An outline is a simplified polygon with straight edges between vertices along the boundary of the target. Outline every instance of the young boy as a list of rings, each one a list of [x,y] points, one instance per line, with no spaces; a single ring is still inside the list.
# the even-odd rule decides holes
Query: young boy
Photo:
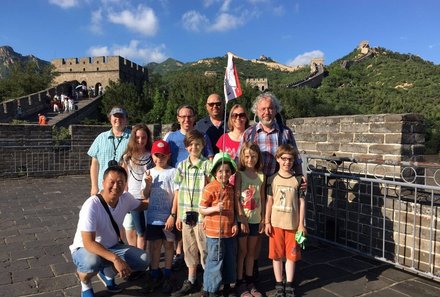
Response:
[[[273,268],[276,281],[275,287],[276,291],[275,297],[294,297],[293,283],[295,268],[295,262],[301,258],[300,248],[295,239],[295,235],[297,231],[307,232],[304,226],[305,210],[305,204],[304,197],[300,195],[300,185],[297,178],[292,170],[298,153],[290,144],[283,144],[277,149],[275,157],[279,165],[279,171],[269,178],[267,184],[267,201],[265,221],[265,232],[269,237],[269,258],[273,260]],[[286,258],[285,270],[286,276],[286,283],[284,287],[283,283],[283,258]]]
[[[158,140],[153,143],[151,153],[155,167],[145,172],[141,187],[143,197],[149,201],[149,206],[147,211],[146,232],[146,237],[148,244],[151,257],[150,270],[150,277],[145,290],[148,293],[153,291],[162,285],[162,292],[166,294],[170,294],[172,290],[171,273],[171,268],[174,250],[174,242],[175,238],[173,233],[175,213],[172,213],[173,202],[174,198],[174,188],[175,169],[168,165],[170,154],[170,146],[166,141]],[[159,264],[162,245],[164,246],[165,254],[165,268],[163,274],[163,279]]]
[[[182,236],[184,255],[184,260],[188,268],[188,280],[185,280],[180,290],[173,293],[174,297],[187,295],[196,291],[197,266],[200,262],[205,269],[206,249],[206,241],[204,231],[202,225],[202,219],[198,212],[198,208],[203,189],[208,182],[210,162],[205,158],[201,154],[205,144],[204,135],[196,130],[191,130],[185,135],[184,144],[189,154],[188,158],[179,163],[176,169],[176,175],[175,182],[177,189],[175,193],[175,201],[173,207],[173,213],[177,214],[176,228],[182,231]]]
[[[237,242],[235,237],[238,232],[238,227],[235,220],[234,201],[234,187],[228,183],[230,177],[236,170],[236,164],[227,153],[222,152],[216,154],[214,158],[211,173],[216,178],[206,186],[204,190],[199,209],[204,218],[207,248],[207,255],[203,286],[204,296],[217,296],[222,281],[224,285],[224,296],[228,296],[230,292],[230,284],[236,281],[236,268]]]

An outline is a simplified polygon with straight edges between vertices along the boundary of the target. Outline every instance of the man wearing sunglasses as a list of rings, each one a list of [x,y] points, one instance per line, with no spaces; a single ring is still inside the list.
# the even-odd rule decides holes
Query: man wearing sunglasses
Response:
[[[224,132],[224,100],[218,94],[212,93],[214,94],[209,95],[206,101],[206,105],[205,106],[208,113],[207,117],[201,119],[196,123],[195,128],[202,133],[208,136],[215,154],[219,152],[218,148],[215,145]]]

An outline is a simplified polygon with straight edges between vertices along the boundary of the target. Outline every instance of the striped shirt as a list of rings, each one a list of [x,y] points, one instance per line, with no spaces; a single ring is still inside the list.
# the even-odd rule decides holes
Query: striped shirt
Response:
[[[194,211],[198,212],[199,203],[202,195],[203,189],[207,183],[207,179],[211,165],[211,162],[202,156],[195,164],[192,164],[189,158],[186,159],[179,163],[176,169],[175,183],[178,190],[178,218],[184,221],[186,211]],[[203,222],[201,216],[199,216],[199,223]]]

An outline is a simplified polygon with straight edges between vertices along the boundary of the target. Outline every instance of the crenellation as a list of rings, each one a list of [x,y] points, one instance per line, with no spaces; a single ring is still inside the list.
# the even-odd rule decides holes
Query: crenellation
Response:
[[[110,81],[129,81],[134,83],[138,88],[142,88],[143,83],[148,77],[147,69],[131,61],[120,56],[98,56],[96,57],[88,57],[61,59],[56,59],[51,62],[53,64],[60,75],[54,79],[56,84],[66,81],[77,81],[80,83],[85,84],[87,88],[94,87],[97,91],[100,85],[105,89],[109,84]]]

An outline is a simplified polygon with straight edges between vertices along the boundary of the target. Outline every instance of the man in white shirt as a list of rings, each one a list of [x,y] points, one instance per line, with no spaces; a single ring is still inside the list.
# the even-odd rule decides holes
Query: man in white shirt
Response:
[[[112,223],[110,216],[104,206],[106,205],[119,231],[122,227],[123,220],[127,212],[134,210],[139,211],[146,209],[148,205],[147,200],[137,200],[129,193],[124,191],[127,181],[127,172],[120,166],[111,166],[104,171],[103,189],[99,194],[93,195],[85,201],[79,214],[79,219],[73,243],[69,248],[72,254],[73,262],[76,265],[82,288],[81,297],[94,297],[91,278],[98,274],[98,278],[103,282],[109,292],[115,293],[123,291],[113,280],[117,273],[123,278],[128,278],[133,271],[145,271],[149,264],[148,256],[145,251],[120,242],[120,237]]]

